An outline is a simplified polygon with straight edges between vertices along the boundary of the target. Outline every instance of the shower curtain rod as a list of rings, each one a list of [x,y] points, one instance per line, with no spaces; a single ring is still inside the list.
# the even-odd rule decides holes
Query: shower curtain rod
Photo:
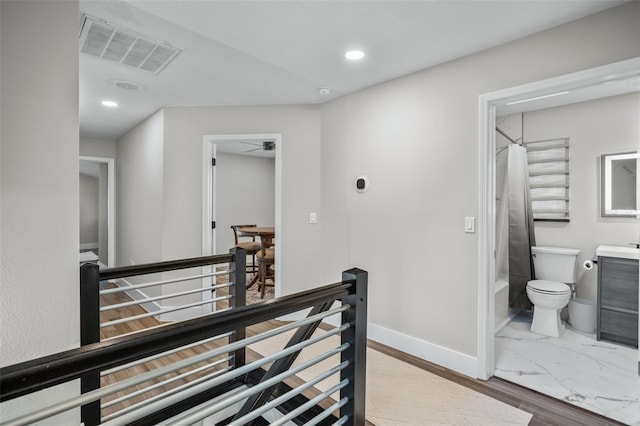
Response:
[[[496,131],[501,134],[501,135],[507,139],[512,143],[520,145],[519,143],[514,140],[508,135],[498,127],[496,125]]]

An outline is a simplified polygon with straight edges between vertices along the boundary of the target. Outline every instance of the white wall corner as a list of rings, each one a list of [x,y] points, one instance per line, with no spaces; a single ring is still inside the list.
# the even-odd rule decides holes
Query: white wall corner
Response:
[[[375,324],[369,322],[368,327],[368,339],[372,340],[427,361],[441,366],[473,378],[477,378],[479,369],[478,358],[443,347]]]

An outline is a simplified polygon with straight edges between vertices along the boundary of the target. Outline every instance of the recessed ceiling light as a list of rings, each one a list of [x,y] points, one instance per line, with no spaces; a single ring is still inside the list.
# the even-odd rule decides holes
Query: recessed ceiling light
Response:
[[[107,107],[114,108],[118,106],[118,103],[113,101],[107,100],[103,100],[102,103],[103,106]]]
[[[357,50],[352,50],[345,53],[345,58],[349,59],[350,60],[359,60],[363,58],[364,58],[365,54],[363,51]]]
[[[318,90],[319,94],[323,95],[327,95],[331,93],[331,89],[327,88],[319,88]]]

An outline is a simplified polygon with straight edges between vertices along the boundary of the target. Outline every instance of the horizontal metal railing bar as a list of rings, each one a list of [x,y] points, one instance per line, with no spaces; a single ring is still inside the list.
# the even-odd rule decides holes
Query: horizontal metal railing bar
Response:
[[[271,426],[280,426],[284,424],[298,416],[328,397],[335,392],[336,392],[343,388],[349,383],[349,379],[344,379],[344,380],[318,395],[296,409],[288,413],[282,417],[271,423]]]
[[[171,383],[189,376],[206,370],[212,368],[225,362],[230,361],[234,357],[226,357],[213,362],[178,375],[174,376],[162,381],[156,382],[151,385],[120,397],[101,404],[102,409],[108,408],[130,399]],[[130,411],[129,409],[136,406],[132,405],[124,409]],[[118,413],[120,413],[124,410],[121,410],[116,413],[113,413],[114,417]],[[203,377],[210,378],[213,373]],[[195,381],[188,384],[189,385],[194,384]],[[224,370],[220,370],[215,372],[216,373]],[[105,416],[104,421],[108,420]],[[229,370],[226,367],[224,371]],[[144,401],[150,401],[148,399]]]
[[[349,419],[349,417],[345,415],[345,416],[342,417],[337,421],[332,424],[332,426],[341,426],[347,423]]]
[[[334,355],[347,348],[348,344],[344,344],[339,347],[333,349],[317,356],[310,360],[283,372],[255,386],[249,388],[238,393],[231,397],[206,407],[194,413],[190,413],[168,424],[168,426],[189,426],[196,422],[200,421],[233,404],[253,395],[278,383]]]
[[[133,316],[110,321],[100,324],[100,328],[108,327],[142,319],[177,311],[193,307],[216,302],[231,299],[235,296],[232,295],[223,296],[202,301],[195,302],[177,307],[167,309],[163,309],[159,311],[153,312],[149,312],[145,314],[141,314]],[[147,301],[142,303],[148,303]]]
[[[134,300],[129,302],[125,302],[117,304],[107,305],[100,308],[100,312],[105,312],[110,310],[119,309],[130,306],[143,304],[160,300],[168,299],[197,293],[207,292],[221,288],[227,288],[235,284],[221,284],[207,287],[201,287],[196,289],[175,293],[138,300]],[[206,303],[210,303],[214,300],[210,300]]]
[[[103,424],[109,421],[123,416],[130,412],[140,410],[141,408],[163,399],[167,397],[181,392],[182,390],[190,388],[201,383],[218,377],[231,371],[232,367],[226,367],[222,369],[211,373],[205,376],[194,379],[177,387],[173,388],[132,405],[126,407],[118,411],[105,416],[101,419]],[[193,373],[189,372],[184,374],[180,378],[185,377]],[[166,381],[161,383],[161,387],[163,385],[170,381]],[[146,388],[141,390],[143,394],[147,390]],[[101,408],[107,408],[103,404]]]
[[[186,350],[221,339],[222,338],[231,336],[234,333],[230,332],[224,334],[187,345],[168,351],[164,352],[148,357],[123,365],[107,370],[101,372],[102,377],[142,364],[170,355]]]
[[[314,426],[331,415],[332,413],[341,408],[348,403],[349,400],[346,396],[329,407],[321,413],[309,421],[305,423],[305,426]]]
[[[100,281],[131,276],[142,275],[196,267],[205,266],[222,263],[228,263],[233,261],[233,255],[229,254],[205,256],[198,257],[152,263],[119,267],[104,269],[99,271],[99,277]]]
[[[168,324],[160,324],[155,326],[149,327],[139,330],[132,331],[127,333],[120,334],[100,340],[104,342],[130,336],[136,335],[140,333],[167,327]],[[192,319],[198,319],[211,314],[212,313],[203,313],[205,314],[198,315],[191,318]],[[228,311],[234,309],[229,307],[222,309],[214,311],[218,313]]]
[[[229,275],[230,271],[219,271],[217,272],[203,274],[180,278],[165,280],[150,282],[141,284],[137,284],[113,288],[103,289],[99,291],[100,295],[103,295],[120,292],[125,292],[131,290],[145,288],[162,285],[198,279],[216,276]]]
[[[223,385],[208,389],[186,399],[181,400],[177,403],[167,405],[155,412],[151,414],[131,422],[126,426],[147,426],[160,424],[184,412],[195,408],[210,402],[215,399],[221,397],[227,397],[245,388],[244,376],[224,383]]]
[[[321,320],[330,312],[337,311],[344,311],[351,306],[346,305],[340,308],[310,317],[260,334],[252,337],[237,341],[220,348],[147,372],[138,375],[127,379],[83,394],[12,420],[2,424],[4,426],[21,426],[30,424],[105,397],[112,394],[178,370],[248,345],[287,331],[310,322]],[[275,354],[257,360],[240,368],[233,369],[225,375],[220,376],[205,383],[206,387],[201,390],[202,385],[191,387],[187,393],[197,394],[208,387],[212,387],[238,377],[253,369],[311,345],[343,331],[350,326],[346,324],[340,327],[285,349]],[[147,408],[140,409],[137,413],[143,417]],[[346,343],[339,347],[340,351],[342,347],[350,345]],[[121,424],[120,418],[117,424]]]
[[[334,374],[345,368],[349,363],[349,361],[344,361],[336,366],[307,381],[303,384],[293,389],[252,411],[244,416],[233,421],[227,424],[227,426],[238,426],[246,424],[270,410],[277,407],[294,396],[298,395]]]
[[[0,369],[0,401],[6,401],[42,389],[78,378],[88,373],[103,370],[215,336],[259,323],[304,309],[326,301],[336,300],[348,295],[353,282],[340,282],[315,289],[254,304],[167,325],[155,330],[139,332],[134,336],[120,337],[5,367]]]
[[[234,379],[243,375],[250,371],[254,370],[285,355],[284,353],[276,353],[243,366],[232,370],[218,377],[188,388],[179,395],[172,395],[165,398],[160,402],[156,402],[148,406],[139,409],[132,413],[127,414],[119,418],[115,425],[130,423],[152,414],[164,406],[180,402],[205,390],[219,385],[229,380]],[[324,355],[330,354],[327,357],[340,352],[350,345],[345,343],[341,346],[327,352]],[[299,344],[303,347],[310,346],[309,341]],[[110,423],[102,423],[106,426]],[[290,352],[288,350],[282,352]],[[308,344],[302,345],[304,343]]]

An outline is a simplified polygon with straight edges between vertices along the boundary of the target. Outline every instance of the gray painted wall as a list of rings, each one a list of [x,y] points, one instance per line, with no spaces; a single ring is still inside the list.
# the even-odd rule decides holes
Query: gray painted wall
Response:
[[[164,147],[165,151],[163,205],[164,222],[162,256],[167,259],[201,255],[202,239],[202,153],[203,135],[232,134],[280,133],[283,139],[279,148],[282,154],[282,218],[283,226],[277,237],[283,253],[281,279],[283,294],[305,290],[320,283],[321,262],[320,226],[308,224],[308,213],[320,210],[320,110],[313,106],[284,106],[173,108],[165,108]]]
[[[79,201],[80,205],[79,212],[79,222],[80,244],[88,244],[95,243],[97,246],[99,239],[98,233],[99,223],[99,179],[88,175],[80,174],[79,181]]]
[[[44,1],[16,2],[2,1],[1,6],[1,70],[2,110],[1,206],[2,294],[0,301],[0,331],[2,339],[0,363],[5,365],[79,345],[78,288],[78,212],[79,208],[78,197],[78,54],[77,40],[78,2],[50,2]],[[42,43],[41,28],[48,28],[47,43]],[[51,79],[52,69],[59,73]]]
[[[580,249],[579,266],[585,260],[594,259],[597,246],[601,244],[624,245],[638,240],[640,231],[638,219],[630,218],[600,217],[600,155],[604,154],[634,151],[640,149],[640,126],[637,121],[640,116],[640,94],[630,94],[537,111],[524,114],[524,139],[530,141],[566,137],[570,137],[570,204],[571,222],[535,222],[536,244]],[[597,268],[587,271],[580,267],[578,272],[577,296],[596,301],[597,293]]]
[[[373,87],[322,105],[322,243],[324,281],[337,280],[340,270],[353,265],[369,270],[369,319],[372,323],[434,345],[472,356],[477,354],[478,241],[477,235],[464,233],[464,216],[478,216],[478,98],[480,94],[635,57],[640,55],[640,2],[631,3],[510,43]],[[353,188],[353,179],[360,174],[368,174],[371,184],[368,193],[358,194]]]
[[[80,155],[83,156],[102,157],[115,159],[117,156],[117,148],[116,141],[106,139],[86,137],[87,136],[80,136]]]
[[[4,366],[79,346],[78,209],[78,178],[79,174],[78,151],[78,2],[33,1],[25,2],[1,1],[0,6],[0,89],[1,155],[0,174],[0,250],[2,254],[0,262],[0,365]],[[73,383],[38,394],[35,398],[22,398],[1,405],[3,418],[8,418],[24,409],[35,409],[79,392],[79,384]],[[47,424],[79,424],[79,413],[75,411]],[[47,29],[46,44],[42,37],[43,27]]]
[[[163,163],[164,159],[163,138],[163,112],[159,111],[140,124],[117,141],[118,160],[116,166],[116,265],[121,266],[154,262],[162,260],[163,222],[164,218],[163,199]],[[160,288],[152,287],[144,290],[148,296],[156,296],[160,294]],[[134,277],[129,280],[133,283],[158,279],[158,277]]]

